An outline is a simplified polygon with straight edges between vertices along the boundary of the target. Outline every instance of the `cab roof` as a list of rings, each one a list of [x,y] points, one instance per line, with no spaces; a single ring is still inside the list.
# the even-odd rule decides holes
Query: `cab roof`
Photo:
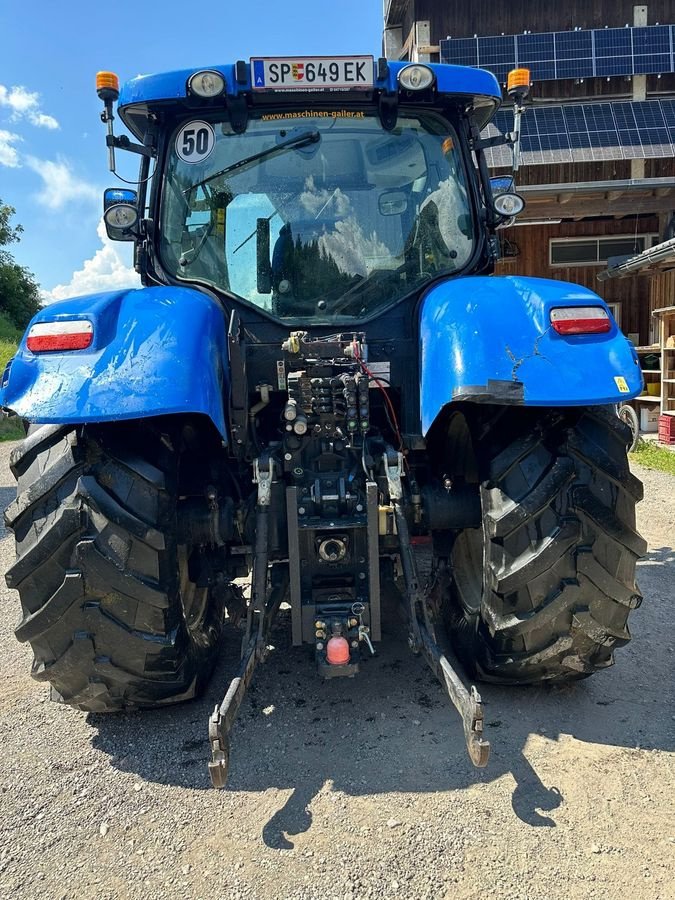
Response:
[[[147,109],[139,109],[147,104],[185,100],[189,98],[187,83],[191,76],[206,69],[219,72],[225,79],[225,92],[229,97],[257,93],[252,90],[250,65],[240,63],[179,70],[160,74],[139,76],[122,85],[118,105],[120,116],[130,130],[137,134],[143,130],[139,120],[147,115]],[[492,73],[477,68],[431,63],[423,63],[435,72],[436,90],[438,94],[459,95],[476,99],[483,112],[478,123],[482,126],[488,122],[499,105],[502,97],[500,86]],[[351,100],[350,91],[322,92],[267,92],[260,102],[264,104],[264,98],[284,96],[292,103],[298,102],[322,104],[337,102],[343,104]],[[380,67],[376,61],[374,69],[374,89],[379,92],[398,94],[398,77],[400,70],[412,63],[388,60],[384,77],[379,78]],[[363,91],[354,91],[355,96],[362,97]]]

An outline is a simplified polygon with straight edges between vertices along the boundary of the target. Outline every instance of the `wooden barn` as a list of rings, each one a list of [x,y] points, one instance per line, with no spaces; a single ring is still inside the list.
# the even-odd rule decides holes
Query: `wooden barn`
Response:
[[[522,135],[523,165],[518,176],[518,188],[528,205],[517,226],[502,232],[502,256],[498,271],[568,280],[589,286],[609,302],[622,329],[638,346],[652,345],[658,340],[658,325],[651,310],[675,304],[675,273],[599,281],[597,277],[611,258],[637,254],[675,235],[675,6],[671,0],[658,0],[639,6],[625,0],[524,0],[518,3],[456,0],[384,0],[384,53],[388,58],[453,63],[487,68],[504,84],[509,70],[517,66],[530,68],[533,80],[532,102],[524,118]],[[489,159],[496,175],[509,170],[509,148],[494,148]],[[512,114],[506,97],[491,132],[512,130]]]

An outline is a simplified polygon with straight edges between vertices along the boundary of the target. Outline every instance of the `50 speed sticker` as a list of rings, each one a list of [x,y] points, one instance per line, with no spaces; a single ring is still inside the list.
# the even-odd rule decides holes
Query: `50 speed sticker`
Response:
[[[175,152],[182,161],[189,164],[201,163],[209,157],[215,147],[215,133],[213,128],[209,123],[202,121],[192,121],[184,125],[177,134],[175,144]]]

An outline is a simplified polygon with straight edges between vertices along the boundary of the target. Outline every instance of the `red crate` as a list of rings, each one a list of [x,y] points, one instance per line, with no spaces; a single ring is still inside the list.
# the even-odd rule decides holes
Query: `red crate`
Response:
[[[658,438],[661,443],[670,444],[675,444],[675,416],[671,415],[660,415],[658,422]]]

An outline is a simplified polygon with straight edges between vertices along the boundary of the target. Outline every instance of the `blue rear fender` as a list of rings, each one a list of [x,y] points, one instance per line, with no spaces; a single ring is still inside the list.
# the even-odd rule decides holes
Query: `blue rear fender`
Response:
[[[198,290],[166,286],[98,294],[66,300],[43,308],[30,323],[85,319],[93,323],[93,343],[87,350],[35,353],[27,349],[25,335],[13,360],[6,370],[0,392],[0,404],[33,423],[94,423],[180,413],[194,413],[208,415],[223,438],[227,440],[226,404],[229,391],[229,366],[227,352],[227,324],[222,306]]]
[[[436,285],[424,298],[421,313],[421,428],[425,435],[444,408],[452,402],[465,401],[536,406],[609,405],[638,396],[642,389],[642,376],[636,351],[612,319],[610,331],[605,334],[561,336],[550,325],[550,311],[557,307],[600,306],[610,313],[603,300],[587,288],[563,282],[527,277],[478,276],[459,278]]]

